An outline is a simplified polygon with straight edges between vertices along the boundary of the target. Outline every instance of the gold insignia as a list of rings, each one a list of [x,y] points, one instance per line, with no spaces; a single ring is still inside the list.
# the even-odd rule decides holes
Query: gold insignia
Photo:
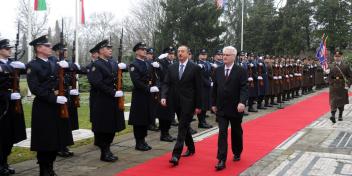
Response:
[[[31,73],[31,69],[29,67],[27,70],[27,74],[30,74]]]
[[[133,72],[135,69],[136,68],[132,67],[129,69]]]
[[[93,72],[97,69],[93,66],[92,69]]]

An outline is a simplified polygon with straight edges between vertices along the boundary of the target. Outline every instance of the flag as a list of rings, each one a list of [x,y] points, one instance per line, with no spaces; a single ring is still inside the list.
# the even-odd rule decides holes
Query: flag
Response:
[[[215,0],[215,4],[217,8],[217,9],[221,9],[226,7],[227,1],[228,0]]]
[[[316,54],[316,58],[320,60],[319,61],[324,71],[328,69],[327,56],[327,51],[326,44],[327,36],[324,40],[325,34],[323,34],[322,41],[321,39],[320,45],[318,49]]]
[[[47,9],[46,5],[46,1],[44,0],[35,0],[34,5],[34,10],[37,11],[45,11]]]
[[[85,23],[85,19],[84,4],[84,0],[79,0],[80,2],[80,7],[79,5],[80,13],[80,24],[84,25]]]

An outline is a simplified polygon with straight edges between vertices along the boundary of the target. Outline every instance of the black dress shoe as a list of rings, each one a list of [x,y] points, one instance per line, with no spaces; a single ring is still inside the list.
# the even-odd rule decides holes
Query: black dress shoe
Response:
[[[248,109],[248,112],[258,112],[258,110],[254,109],[250,108],[252,109]]]
[[[6,169],[10,172],[8,173],[12,175],[16,173],[14,168],[11,167],[7,164],[5,164],[4,168],[5,166],[5,170]]]
[[[143,151],[147,151],[150,150],[147,146],[141,143],[142,144],[138,144],[135,146],[135,150]]]
[[[179,159],[177,157],[173,156],[169,161],[169,163],[174,164],[172,165],[177,166],[179,162]]]
[[[100,160],[106,162],[114,162],[118,160],[119,159],[115,156],[108,153],[104,153],[103,155],[102,153]]]
[[[57,151],[57,155],[61,157],[66,158],[71,157],[71,155],[67,152],[63,151],[59,151],[58,153]]]
[[[248,116],[249,115],[246,111],[245,113],[244,111],[243,116]]]
[[[265,105],[265,107],[273,107],[273,105],[267,104],[269,105]]]
[[[256,108],[258,109],[262,109],[263,110],[268,109],[262,106],[259,107]]]
[[[336,122],[336,121],[335,117],[330,117],[331,122],[335,124]]]
[[[226,167],[225,161],[221,160],[219,160],[219,161],[216,165],[215,167],[217,171],[219,171],[225,169]]]
[[[0,176],[9,176],[10,174],[8,170],[3,166],[0,166]]]
[[[173,142],[174,140],[174,138],[172,136],[168,135],[161,135],[160,140],[166,142]]]
[[[340,117],[339,116],[338,121],[343,121],[343,119],[344,118]]]
[[[197,133],[197,131],[191,128],[190,129],[190,133],[193,135]]]
[[[278,105],[278,103],[274,103],[276,102],[270,104],[273,106]]]
[[[240,161],[241,160],[241,156],[236,154],[237,155],[234,155],[233,161]]]
[[[198,128],[202,128],[207,129],[214,127],[212,125],[208,124],[205,122],[201,123],[199,123]]]
[[[182,157],[187,157],[191,156],[195,154],[195,151],[187,150],[183,155],[182,153]]]
[[[153,148],[150,146],[145,142],[143,143],[145,147],[149,150],[151,150]]]

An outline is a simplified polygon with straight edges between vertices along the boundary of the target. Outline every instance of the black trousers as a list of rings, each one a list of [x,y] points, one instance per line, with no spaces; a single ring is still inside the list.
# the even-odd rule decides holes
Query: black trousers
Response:
[[[146,135],[147,137],[148,127],[149,126],[143,126],[133,125],[133,129],[134,135],[135,138],[137,143],[142,142],[146,141],[145,140]]]
[[[234,155],[239,155],[242,153],[243,147],[243,132],[241,124],[242,122],[242,117],[238,117],[234,118],[235,117],[218,116],[219,130],[218,142],[218,146],[217,159],[220,160],[226,161],[227,157],[228,143],[227,144],[228,131],[228,127],[230,123],[231,125],[231,135],[232,151]]]
[[[0,166],[3,166],[7,164],[7,160],[9,155],[10,155],[13,145],[11,142],[7,141],[0,141]]]
[[[45,165],[50,164],[54,164],[52,163],[56,160],[57,152],[58,151],[37,151],[37,156],[38,164]]]
[[[190,130],[190,124],[193,117],[193,114],[186,114],[182,112],[179,110],[176,111],[179,123],[178,128],[178,133],[176,143],[174,147],[172,155],[178,158],[180,158],[184,146],[184,142],[188,148],[188,150],[193,151],[195,151],[195,147],[194,143]]]
[[[98,147],[102,148],[110,146],[113,141],[114,137],[115,137],[115,133],[104,133],[94,132],[94,145],[98,146]]]
[[[172,121],[171,119],[167,120],[163,119],[159,119],[159,126],[161,133],[161,135],[168,135],[169,133],[169,131],[171,127],[171,121]]]

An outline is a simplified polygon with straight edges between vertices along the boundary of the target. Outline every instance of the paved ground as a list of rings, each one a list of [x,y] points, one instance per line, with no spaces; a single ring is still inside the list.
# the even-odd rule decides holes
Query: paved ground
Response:
[[[344,122],[340,122],[333,126],[327,118],[330,114],[326,114],[306,128],[301,130],[286,141],[261,160],[256,163],[250,168],[240,175],[261,175],[322,175],[326,176],[335,175],[352,175],[352,156],[350,155],[352,150],[352,105],[347,105],[344,116],[346,117]],[[163,154],[172,150],[174,143],[159,142],[159,132],[149,132],[147,140],[149,144],[153,147],[153,150],[146,152],[134,151],[134,140],[132,134],[127,134],[115,140],[111,150],[120,157],[119,161],[111,164],[99,161],[99,150],[92,145],[89,145],[74,149],[75,155],[73,158],[67,159],[58,158],[55,166],[57,174],[61,176],[97,176],[111,176],[120,171],[144,162],[147,160]],[[27,176],[38,175],[38,167],[35,161],[28,161],[14,165],[19,175]],[[193,122],[193,128],[198,130],[198,134],[194,135],[195,140],[201,140],[209,135],[217,132],[217,127],[205,131],[196,128],[198,122]],[[245,121],[251,120],[276,110],[276,108],[273,108],[245,117]],[[285,104],[292,104],[319,93],[315,93],[296,99]],[[216,126],[213,115],[206,120]],[[177,130],[174,126],[171,131],[175,137]]]

